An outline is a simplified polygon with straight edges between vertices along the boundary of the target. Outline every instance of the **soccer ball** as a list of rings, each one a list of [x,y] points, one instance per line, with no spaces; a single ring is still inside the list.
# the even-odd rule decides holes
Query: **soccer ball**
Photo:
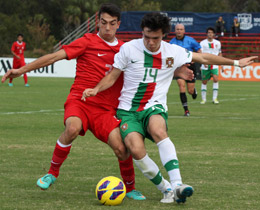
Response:
[[[99,181],[96,187],[96,196],[100,202],[101,203],[104,205],[110,205],[112,206],[121,204],[126,194],[126,188],[123,182],[118,178],[113,176],[109,176],[104,178]]]

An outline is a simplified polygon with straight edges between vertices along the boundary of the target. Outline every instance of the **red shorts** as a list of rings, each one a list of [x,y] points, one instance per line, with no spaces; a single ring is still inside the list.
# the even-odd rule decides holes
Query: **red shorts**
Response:
[[[91,104],[88,103],[78,99],[69,99],[65,102],[64,106],[65,110],[64,115],[64,125],[65,123],[67,118],[74,116],[75,116],[81,119],[83,128],[80,133],[79,135],[84,136],[87,130],[90,130],[95,136],[97,138],[105,143],[107,143],[110,132],[117,127],[119,127],[119,125],[121,121],[119,120],[115,117],[116,113],[116,110],[112,109],[110,108],[112,107],[105,108],[97,105]]]
[[[20,68],[26,65],[25,62],[24,58],[20,58],[22,59],[13,59],[13,68],[16,69]]]

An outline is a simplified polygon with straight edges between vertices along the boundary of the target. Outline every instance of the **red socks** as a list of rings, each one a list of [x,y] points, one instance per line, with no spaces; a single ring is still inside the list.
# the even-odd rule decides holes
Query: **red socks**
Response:
[[[120,169],[121,177],[123,178],[124,184],[125,184],[127,193],[135,189],[135,174],[133,164],[132,156],[130,155],[128,159],[124,161],[118,160]]]
[[[28,78],[26,72],[23,76],[24,80],[24,83],[27,84],[28,82]],[[10,78],[9,81],[9,83],[12,83],[13,78]]]
[[[52,174],[53,175],[57,178],[59,175],[59,170],[62,164],[66,159],[69,153],[71,148],[71,144],[69,145],[62,145],[58,140],[56,144],[56,146],[54,150],[53,155],[51,162],[51,166],[49,170],[48,174]]]

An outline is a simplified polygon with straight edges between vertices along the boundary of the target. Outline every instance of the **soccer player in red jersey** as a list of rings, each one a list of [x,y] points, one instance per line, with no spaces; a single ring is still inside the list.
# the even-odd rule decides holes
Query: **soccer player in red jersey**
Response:
[[[121,77],[113,87],[95,97],[89,99],[85,101],[81,101],[82,92],[87,88],[94,88],[105,75],[112,69],[112,65],[114,61],[114,56],[118,51],[123,42],[116,39],[115,35],[120,23],[120,10],[115,4],[103,4],[99,11],[99,34],[87,34],[68,45],[64,45],[61,50],[54,53],[48,54],[21,68],[17,69],[11,69],[2,77],[2,83],[8,78],[15,78],[25,73],[41,67],[46,66],[63,59],[70,59],[77,58],[76,76],[70,92],[64,105],[65,110],[64,117],[65,130],[58,139],[56,145],[51,162],[51,167],[46,175],[37,180],[37,185],[42,189],[48,189],[50,185],[54,183],[59,174],[59,170],[62,164],[69,154],[73,140],[79,135],[85,135],[86,130],[90,130],[97,138],[110,146],[118,158],[120,168],[120,172],[127,189],[127,197],[137,200],[142,200],[146,199],[141,193],[135,190],[135,177],[132,157],[128,153],[122,141],[119,129],[120,122],[115,116],[119,97],[123,82]]]
[[[26,44],[27,43],[23,42],[23,36],[22,34],[18,34],[17,37],[17,41],[16,41],[12,44],[11,51],[13,55],[13,69],[16,69],[26,65],[25,63],[24,56],[24,52],[26,49]],[[25,86],[28,87],[29,87],[28,80],[26,73],[24,73],[24,78]],[[8,85],[11,87],[13,86],[12,80],[14,79],[10,77]]]

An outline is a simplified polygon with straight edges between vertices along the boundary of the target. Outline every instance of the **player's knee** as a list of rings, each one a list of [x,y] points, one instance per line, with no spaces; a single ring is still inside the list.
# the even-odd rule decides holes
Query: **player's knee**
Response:
[[[70,124],[68,127],[67,125],[65,131],[67,135],[68,137],[69,135],[70,139],[75,139],[79,134],[81,128],[78,127]]]
[[[129,154],[126,149],[124,145],[123,144],[119,146],[115,149],[114,150],[115,155],[117,156],[119,160],[123,160],[122,161],[127,159],[129,156]]]
[[[158,129],[157,129],[151,133],[151,134],[153,138],[156,143],[163,139],[167,138],[168,136],[167,132],[164,130],[166,129],[160,128]]]

